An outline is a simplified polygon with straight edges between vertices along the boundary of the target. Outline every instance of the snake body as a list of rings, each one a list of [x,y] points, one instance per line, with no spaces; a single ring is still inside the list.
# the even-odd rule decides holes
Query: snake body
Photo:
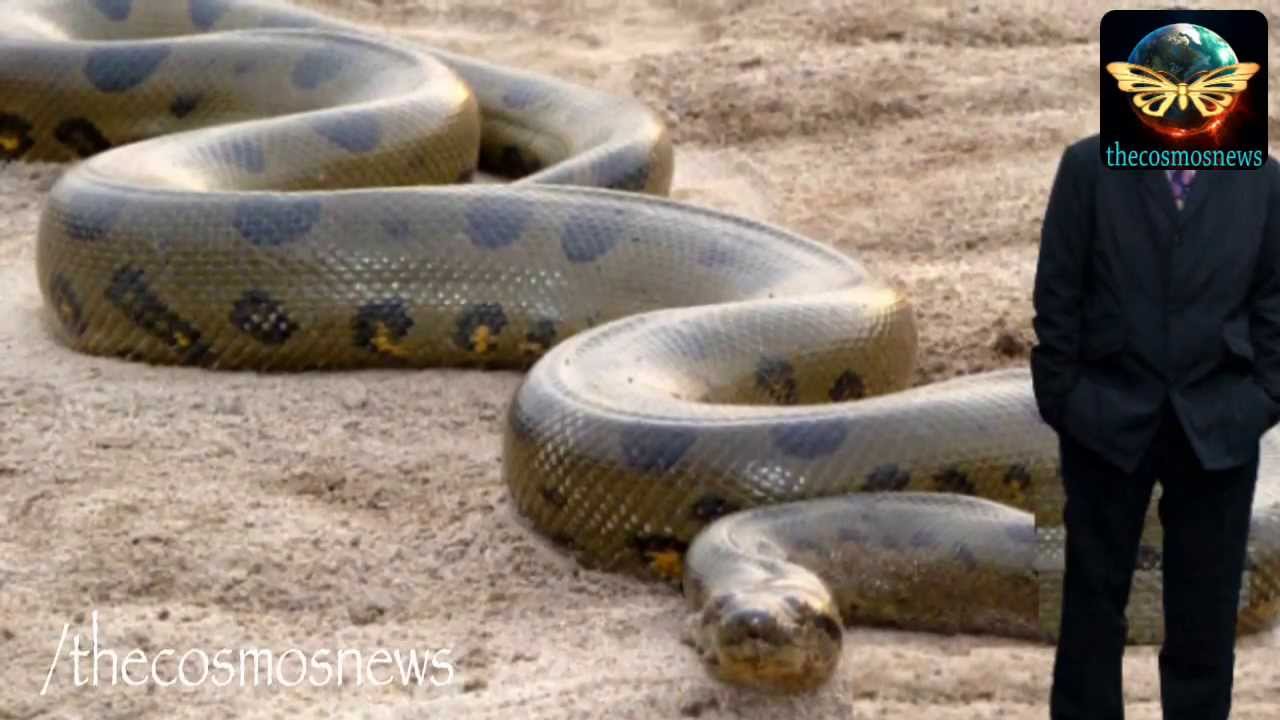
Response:
[[[848,256],[779,228],[666,200],[672,173],[672,146],[664,124],[640,103],[528,72],[370,36],[355,26],[268,0],[16,0],[0,33],[0,159],[78,161],[51,189],[37,237],[37,271],[55,335],[77,351],[159,363],[256,370],[449,366],[532,367],[509,408],[502,469],[517,508],[532,525],[594,567],[682,580],[691,608],[691,635],[713,671],[725,680],[780,690],[810,689],[826,681],[839,659],[843,624],[860,622],[1053,638],[1061,517],[1055,438],[1038,420],[1026,370],[1004,370],[908,389],[917,337],[909,301]],[[1258,630],[1280,614],[1280,489],[1269,436],[1254,511],[1241,629]],[[1130,608],[1132,641],[1159,639],[1159,588],[1139,584]],[[1141,578],[1158,565],[1158,523],[1151,524]],[[478,169],[518,179],[507,184],[459,184]]]

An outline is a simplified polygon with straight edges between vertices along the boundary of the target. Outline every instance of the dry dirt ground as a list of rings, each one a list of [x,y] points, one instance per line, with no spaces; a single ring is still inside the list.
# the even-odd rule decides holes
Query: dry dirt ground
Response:
[[[1046,647],[1003,640],[853,629],[835,682],[812,696],[777,700],[723,687],[706,678],[692,652],[677,642],[684,604],[669,588],[584,571],[522,526],[511,507],[499,475],[501,418],[519,375],[457,371],[343,373],[264,377],[144,366],[78,356],[49,341],[33,276],[33,239],[42,199],[58,169],[9,165],[0,175],[0,717],[369,717],[864,718],[1045,718],[1052,652]],[[942,2],[924,3],[824,0],[309,0],[307,4],[416,39],[640,97],[665,114],[679,143],[675,197],[784,225],[857,255],[915,299],[922,341],[918,383],[1025,362],[1038,227],[1052,173],[1063,144],[1097,129],[1097,22],[1105,7],[1094,3]],[[457,677],[447,688],[76,688],[64,664],[45,696],[39,693],[65,623],[84,636],[96,609],[102,643],[114,649],[217,648],[449,648]],[[1242,642],[1236,679],[1236,720],[1270,720],[1280,715],[1280,639],[1275,634]],[[1159,718],[1155,655],[1146,648],[1130,650],[1125,668],[1131,719]]]

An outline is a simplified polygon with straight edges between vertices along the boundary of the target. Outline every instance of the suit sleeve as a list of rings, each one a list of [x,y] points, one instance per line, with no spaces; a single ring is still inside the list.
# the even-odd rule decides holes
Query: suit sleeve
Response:
[[[1075,384],[1079,374],[1079,348],[1087,256],[1094,230],[1093,181],[1085,163],[1098,158],[1081,158],[1078,146],[1064,151],[1057,170],[1044,217],[1033,294],[1033,327],[1038,341],[1029,354],[1034,393],[1040,415],[1047,424],[1059,431],[1066,397]]]
[[[1250,326],[1255,358],[1255,374],[1258,382],[1272,400],[1271,425],[1280,419],[1280,167],[1273,158],[1265,166],[1268,198],[1263,237],[1250,294]]]

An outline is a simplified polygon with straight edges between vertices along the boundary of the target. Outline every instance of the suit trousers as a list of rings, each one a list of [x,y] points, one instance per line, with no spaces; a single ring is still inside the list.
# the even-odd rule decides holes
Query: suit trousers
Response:
[[[1050,698],[1051,720],[1120,720],[1124,717],[1122,665],[1127,629],[1125,613],[1138,556],[1142,527],[1157,478],[1163,486],[1157,511],[1163,528],[1162,568],[1165,638],[1158,657],[1162,707],[1164,720],[1227,720],[1231,708],[1237,616],[1258,460],[1221,470],[1206,471],[1200,464],[1171,405],[1166,400],[1154,440],[1134,471],[1127,474],[1064,432],[1059,433],[1061,472],[1066,498],[1064,513],[1066,536],[1063,602]]]

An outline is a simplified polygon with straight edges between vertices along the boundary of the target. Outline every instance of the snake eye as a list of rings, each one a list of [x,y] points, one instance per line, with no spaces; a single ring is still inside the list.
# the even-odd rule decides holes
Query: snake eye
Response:
[[[798,624],[810,624],[828,635],[835,642],[839,644],[842,640],[843,632],[840,624],[830,611],[826,611],[806,602],[797,596],[787,596],[784,601],[789,609],[793,614]]]

